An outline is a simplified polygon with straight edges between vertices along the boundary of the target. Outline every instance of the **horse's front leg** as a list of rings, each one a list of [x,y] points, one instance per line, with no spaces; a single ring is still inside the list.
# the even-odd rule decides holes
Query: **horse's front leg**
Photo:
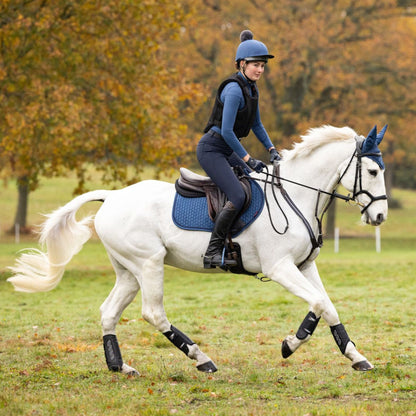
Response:
[[[306,278],[295,265],[289,256],[273,266],[270,270],[264,271],[264,274],[274,281],[280,284],[293,294],[306,301],[310,306],[310,311],[303,321],[295,335],[290,335],[285,338],[282,344],[282,354],[285,359],[296,351],[299,347],[310,339],[314,331],[325,308],[325,298],[319,289],[306,279]]]
[[[291,355],[304,343],[308,341],[311,337],[318,324],[320,317],[317,317],[314,312],[310,311],[308,313],[299,327],[295,335],[289,335],[283,340],[281,349],[282,357],[287,358]]]
[[[322,316],[330,327],[332,335],[342,354],[352,361],[352,366],[355,370],[362,371],[370,370],[374,368],[372,364],[361,354],[357,350],[354,342],[352,342],[347,333],[344,326],[340,321],[338,314],[323,285],[316,266],[315,262],[310,262],[305,265],[302,271],[309,281],[322,292],[326,299],[326,306],[322,314]]]
[[[372,370],[373,366],[365,357],[358,352],[354,344],[350,339],[345,329],[344,325],[340,322],[338,314],[323,285],[318,272],[315,262],[309,262],[302,269],[302,273],[307,279],[321,294],[324,300],[324,307],[322,312],[322,316],[330,327],[333,336],[342,354],[352,361],[352,366],[355,370],[362,371]],[[311,337],[319,321],[320,316],[315,315],[314,311],[310,310],[301,324],[295,336],[290,336],[285,339],[282,345],[282,354],[284,358],[288,357],[303,343]]]

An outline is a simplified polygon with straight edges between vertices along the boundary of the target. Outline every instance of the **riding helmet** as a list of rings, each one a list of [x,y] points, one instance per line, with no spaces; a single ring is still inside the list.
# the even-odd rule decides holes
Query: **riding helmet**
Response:
[[[235,61],[238,62],[241,60],[250,61],[262,61],[266,62],[270,59],[274,58],[274,55],[270,55],[267,48],[265,44],[259,41],[253,39],[253,33],[249,30],[243,30],[240,35],[240,44],[237,49]]]

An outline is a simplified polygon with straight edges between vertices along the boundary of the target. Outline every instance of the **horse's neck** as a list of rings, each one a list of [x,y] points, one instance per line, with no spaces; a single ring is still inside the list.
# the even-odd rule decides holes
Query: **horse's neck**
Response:
[[[310,187],[331,193],[337,185],[339,180],[339,167],[346,159],[350,158],[354,150],[352,143],[342,143],[337,142],[329,144],[317,149],[306,156],[300,156],[281,163],[281,176],[297,183],[306,185]],[[299,202],[304,208],[305,212],[310,211],[311,215],[315,215],[317,196],[317,192],[298,185],[295,185],[282,181],[284,186],[287,190],[294,201]],[[326,194],[320,194],[318,212],[320,214],[327,203],[330,196]]]

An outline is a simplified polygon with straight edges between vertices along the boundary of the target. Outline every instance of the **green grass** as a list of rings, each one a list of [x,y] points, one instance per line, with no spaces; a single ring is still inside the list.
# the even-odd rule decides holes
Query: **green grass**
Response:
[[[201,374],[194,368],[194,362],[188,359],[140,317],[140,298],[136,299],[125,311],[118,327],[118,335],[125,361],[142,372],[137,379],[107,372],[103,355],[99,322],[99,307],[113,286],[113,274],[111,268],[99,263],[100,271],[75,262],[57,289],[49,293],[31,294],[15,293],[5,281],[6,273],[0,281],[2,297],[0,301],[0,381],[3,388],[0,398],[0,414],[29,414],[36,408],[41,414],[86,415],[116,414],[147,415],[187,414],[202,415],[306,415],[412,414],[415,410],[416,380],[415,356],[416,334],[414,320],[415,301],[414,258],[408,254],[406,263],[398,265],[394,255],[385,254],[380,265],[380,255],[367,251],[366,264],[355,261],[352,250],[350,260],[323,254],[319,264],[327,288],[351,337],[376,368],[370,373],[358,373],[351,369],[350,364],[339,352],[326,325],[321,322],[310,342],[302,347],[288,361],[280,357],[280,343],[287,334],[294,333],[307,311],[307,305],[273,283],[262,283],[250,277],[227,275],[199,275],[166,268],[165,307],[170,320],[193,339],[217,364],[219,371],[212,375]],[[92,260],[97,252],[98,242],[86,244],[83,256]]]
[[[51,179],[43,179],[38,189],[30,194],[28,208],[27,224],[29,227],[38,225],[44,221],[44,215],[56,209],[74,198],[73,192],[77,185],[77,180],[75,174],[70,174],[66,177],[62,177]],[[14,235],[10,236],[7,234],[13,223],[16,211],[18,196],[15,181],[11,180],[0,183],[0,206],[2,209],[0,213],[0,241],[14,241]],[[102,189],[116,189],[120,187],[119,183],[107,184],[103,184],[100,180],[100,174],[91,167],[88,171],[87,178],[85,185],[87,190]],[[100,203],[91,203],[79,210],[80,216],[93,212],[99,208]],[[139,179],[143,179],[154,178],[153,170],[146,168]],[[173,176],[165,176],[161,178],[168,181],[173,181],[177,178]],[[29,241],[34,239],[29,237]]]
[[[416,330],[414,316],[416,305],[414,272],[416,267],[416,193],[396,189],[395,196],[404,204],[400,210],[391,210],[389,219],[382,229],[382,252],[376,254],[372,228],[359,226],[359,210],[339,203],[337,223],[345,237],[340,241],[340,253],[333,253],[333,241],[327,240],[317,261],[324,284],[357,348],[376,366],[372,372],[358,374],[350,366],[350,362],[340,354],[325,323],[321,322],[311,340],[287,360],[281,359],[280,346],[285,336],[296,331],[307,310],[307,305],[274,283],[263,283],[251,277],[231,275],[200,275],[167,267],[165,275],[165,308],[171,322],[190,336],[217,364],[219,371],[211,375],[198,372],[194,364],[140,317],[140,296],[126,309],[118,326],[118,336],[125,361],[140,371],[141,377],[131,378],[107,371],[102,347],[99,308],[114,284],[114,274],[101,244],[93,238],[71,262],[61,283],[53,292],[34,294],[17,293],[5,280],[9,275],[6,267],[12,264],[19,249],[34,245],[32,237],[16,245],[11,236],[0,235],[0,415],[327,415],[416,415]],[[71,179],[51,180],[32,196],[30,218],[38,219],[35,209],[46,212],[71,199]],[[11,218],[15,195],[9,186],[8,197],[0,200],[0,210]],[[2,225],[9,222],[2,213]]]

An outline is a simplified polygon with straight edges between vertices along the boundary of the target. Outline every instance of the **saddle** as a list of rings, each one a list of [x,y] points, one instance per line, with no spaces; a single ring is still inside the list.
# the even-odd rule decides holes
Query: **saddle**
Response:
[[[180,168],[180,176],[175,183],[176,193],[174,203],[172,210],[172,219],[175,225],[182,229],[188,230],[212,232],[215,221],[215,217],[227,201],[226,196],[209,177],[199,175],[185,168]],[[232,241],[232,237],[236,236],[253,223],[259,216],[264,206],[265,201],[262,189],[259,184],[244,177],[244,172],[237,167],[233,169],[244,189],[246,196],[245,203],[240,215],[234,223],[226,240],[225,247],[224,256],[230,259],[232,258],[237,261],[237,266],[223,266],[223,270],[238,274],[256,275],[257,274],[246,271],[243,265],[241,254],[241,249],[238,243]]]
[[[217,214],[223,207],[227,201],[227,197],[209,177],[203,176],[182,167],[180,170],[180,175],[175,184],[175,188],[178,194],[187,198],[195,198],[206,197],[208,209],[209,218],[214,222]],[[244,205],[241,213],[243,213],[250,205],[252,197],[252,189],[249,180],[244,176],[244,172],[237,167],[233,169],[243,188],[246,196]]]

